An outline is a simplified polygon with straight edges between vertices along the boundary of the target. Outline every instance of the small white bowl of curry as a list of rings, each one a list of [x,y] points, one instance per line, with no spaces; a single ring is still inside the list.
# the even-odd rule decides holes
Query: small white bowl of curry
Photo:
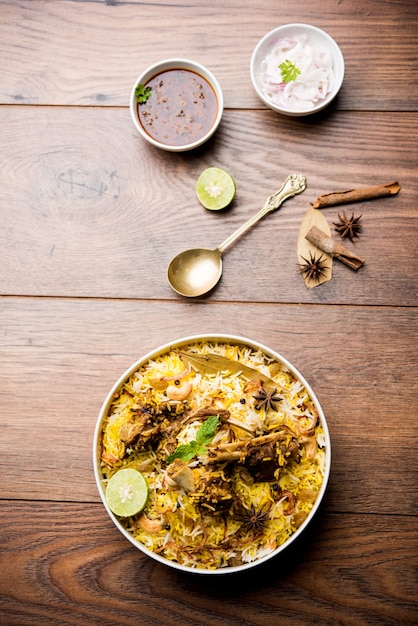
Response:
[[[167,151],[176,152],[188,151],[198,147],[207,141],[216,131],[222,118],[223,108],[223,96],[221,88],[215,76],[200,63],[182,58],[171,58],[156,63],[140,74],[131,91],[130,110],[135,127],[144,139],[154,146]]]

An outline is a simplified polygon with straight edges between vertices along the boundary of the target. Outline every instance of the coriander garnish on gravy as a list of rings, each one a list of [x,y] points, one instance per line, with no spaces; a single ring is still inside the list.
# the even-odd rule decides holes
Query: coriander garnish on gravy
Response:
[[[157,74],[143,85],[136,86],[138,117],[140,124],[151,137],[162,144],[174,146],[181,146],[195,142],[208,133],[216,120],[218,104],[214,90],[208,81],[199,74],[191,70],[178,68],[166,70]]]

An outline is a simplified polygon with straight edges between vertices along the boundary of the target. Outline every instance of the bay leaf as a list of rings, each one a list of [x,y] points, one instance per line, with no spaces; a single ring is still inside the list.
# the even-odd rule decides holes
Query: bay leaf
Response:
[[[302,274],[303,279],[307,288],[311,288],[331,280],[332,276],[332,256],[318,249],[315,245],[308,241],[305,237],[312,226],[316,226],[331,238],[331,230],[327,220],[323,213],[318,209],[310,208],[304,216],[301,223],[297,243],[297,253],[299,266],[303,265],[311,258],[311,254],[317,258],[322,255],[324,264],[326,267],[320,276],[318,280],[313,279]]]
[[[277,388],[279,385],[261,372],[243,364],[218,354],[201,355],[179,351],[180,357],[184,358],[188,363],[203,375],[218,373],[224,373],[225,375],[234,374],[241,374],[246,380],[261,380],[267,384]]]

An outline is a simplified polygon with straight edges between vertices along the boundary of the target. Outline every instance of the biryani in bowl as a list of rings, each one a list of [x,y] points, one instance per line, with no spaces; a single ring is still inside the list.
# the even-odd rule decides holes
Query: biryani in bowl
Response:
[[[293,541],[309,523],[323,498],[329,476],[331,455],[328,428],[321,408],[312,390],[295,368],[278,354],[257,342],[234,336],[207,335],[182,339],[151,352],[133,365],[114,386],[103,405],[96,427],[94,446],[94,463],[97,485],[105,507],[117,527],[132,544],[156,560],[181,570],[207,574],[236,572],[252,567],[276,555]]]

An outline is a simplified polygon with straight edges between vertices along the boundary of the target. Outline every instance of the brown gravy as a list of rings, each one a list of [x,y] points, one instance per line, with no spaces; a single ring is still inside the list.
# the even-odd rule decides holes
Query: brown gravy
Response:
[[[145,103],[137,105],[139,121],[147,133],[155,140],[166,145],[180,146],[195,142],[205,135],[215,122],[218,107],[216,95],[210,83],[198,73],[187,69],[171,69],[158,74],[148,81],[144,87],[151,87],[151,94]]]

